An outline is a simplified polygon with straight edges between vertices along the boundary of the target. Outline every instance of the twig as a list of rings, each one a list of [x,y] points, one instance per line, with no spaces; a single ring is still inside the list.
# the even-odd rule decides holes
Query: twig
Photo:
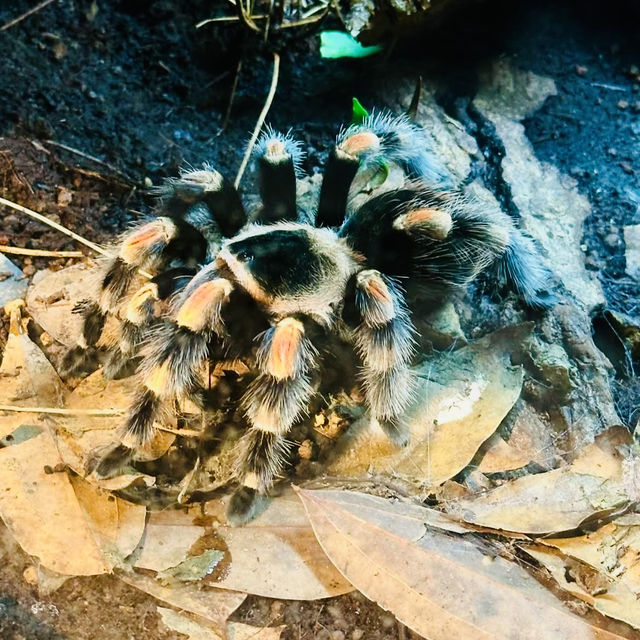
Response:
[[[105,249],[79,235],[63,226],[36,212],[13,202],[0,197],[0,204],[21,212],[67,235],[77,241],[92,249],[101,255],[105,256],[109,254]]]
[[[96,157],[64,144],[49,139],[44,141],[44,143],[62,149],[106,168],[123,178],[128,184],[137,184],[131,178],[112,165]]]
[[[76,415],[108,417],[121,415],[125,413],[127,409],[74,409],[46,407],[24,407],[12,405],[0,405],[0,411],[18,412],[27,413],[35,413],[59,415]]]
[[[591,86],[613,91],[624,92],[628,89],[622,86],[609,84],[605,83],[595,82],[591,82]]]
[[[265,120],[274,98],[278,82],[279,72],[280,58],[279,54],[274,52],[273,57],[273,68],[271,85],[264,105],[258,119],[245,153],[240,167],[234,183],[235,188],[238,188],[247,165],[254,146]]]
[[[60,258],[81,258],[85,255],[80,251],[58,251],[48,250],[32,249],[17,247],[2,245],[0,245],[0,253],[19,255]]]
[[[240,75],[242,68],[242,57],[240,57],[237,64],[236,71],[232,85],[227,106],[220,133],[224,132],[228,125],[231,115],[231,113],[236,93]]]
[[[33,14],[42,9],[53,2],[55,0],[44,0],[38,4],[14,19],[8,22],[1,27],[0,28],[0,32],[4,31],[14,26],[26,18]]]
[[[156,428],[161,431],[185,437],[198,437],[202,436],[202,431],[194,429],[175,429],[170,427],[166,427],[161,425],[157,425]]]
[[[237,22],[241,20],[237,14],[236,16],[225,16],[213,18],[206,19],[199,22],[194,26],[198,29],[207,24],[219,22]],[[254,20],[259,20],[267,18],[269,16],[261,14],[257,14],[250,17]]]

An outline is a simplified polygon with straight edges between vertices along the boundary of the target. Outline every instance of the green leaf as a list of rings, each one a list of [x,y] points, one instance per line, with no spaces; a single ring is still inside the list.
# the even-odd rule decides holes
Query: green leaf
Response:
[[[374,189],[382,185],[387,180],[389,173],[389,165],[383,161],[379,166],[372,178],[368,181],[367,186],[372,189]]]
[[[382,45],[367,46],[363,46],[358,42],[349,34],[345,32],[328,30],[320,32],[320,57],[333,59],[347,57],[358,58],[373,55],[383,50]]]
[[[352,118],[351,123],[355,125],[359,125],[363,123],[365,119],[369,116],[369,112],[363,106],[356,97],[352,97]]]

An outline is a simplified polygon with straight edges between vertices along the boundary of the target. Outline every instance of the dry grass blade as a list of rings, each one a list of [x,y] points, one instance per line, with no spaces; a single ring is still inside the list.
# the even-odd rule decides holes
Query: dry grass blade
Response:
[[[51,145],[94,163],[104,167],[115,174],[122,178],[127,184],[132,185],[137,184],[133,180],[114,166],[96,157],[69,146],[52,140],[44,140],[45,144]]]
[[[41,257],[64,258],[81,258],[85,256],[79,251],[59,251],[23,248],[4,245],[0,245],[0,253]]]
[[[45,7],[53,2],[55,0],[44,0],[30,9],[19,16],[6,23],[0,28],[0,32],[4,31],[16,25],[31,15],[39,11]]]
[[[101,255],[108,255],[107,251],[98,245],[86,239],[65,227],[34,211],[16,203],[0,197],[0,204],[20,212],[61,232],[79,242],[92,249]]]
[[[431,640],[504,640],[514,638],[521,640],[620,640],[621,636],[593,626],[572,613],[522,568],[499,557],[490,558],[467,537],[455,537],[428,527],[420,537],[406,535],[404,528],[403,505],[378,498],[379,510],[386,513],[386,517],[366,517],[354,511],[352,505],[336,499],[335,492],[298,490],[319,542],[336,567],[364,594],[395,614],[402,623]],[[373,498],[366,495],[367,503]]]
[[[67,416],[78,415],[102,417],[117,416],[124,414],[127,409],[73,409],[49,407],[23,407],[15,405],[3,405],[0,405],[0,411],[17,412],[43,414],[60,415]]]
[[[273,68],[271,85],[263,108],[258,118],[257,122],[246,150],[240,167],[233,185],[238,188],[252,152],[253,148],[261,130],[275,95],[278,82],[279,74],[280,57],[278,53],[273,53]],[[238,0],[238,4],[241,4],[241,0]]]

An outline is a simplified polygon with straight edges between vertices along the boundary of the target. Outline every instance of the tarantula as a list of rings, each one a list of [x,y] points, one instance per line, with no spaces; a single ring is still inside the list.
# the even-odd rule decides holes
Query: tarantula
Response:
[[[452,187],[446,171],[432,152],[430,138],[407,118],[377,113],[341,131],[327,162],[314,221],[299,222],[296,198],[296,175],[302,151],[291,136],[267,130],[256,147],[261,205],[250,221],[238,193],[220,173],[209,167],[183,173],[160,188],[160,216],[126,233],[101,275],[101,290],[95,300],[82,302],[76,310],[84,315],[83,341],[64,357],[67,373],[80,371],[94,351],[108,313],[120,312],[120,339],[103,368],[106,376],[121,376],[139,354],[139,387],[121,431],[122,445],[133,451],[154,436],[154,422],[173,409],[177,397],[197,398],[202,384],[198,372],[203,362],[252,357],[257,373],[245,390],[242,402],[248,425],[242,440],[238,477],[241,485],[230,501],[230,516],[239,523],[251,518],[255,495],[266,492],[283,469],[291,445],[286,435],[303,414],[314,393],[313,374],[320,367],[327,338],[335,334],[350,342],[360,361],[360,380],[368,410],[392,441],[402,446],[409,436],[402,415],[412,399],[415,388],[410,366],[416,348],[412,318],[418,300],[433,306],[492,266],[531,307],[546,307],[554,301],[548,292],[549,276],[532,243],[500,209]],[[390,165],[402,173],[402,185],[384,190]],[[131,294],[139,268],[154,273],[153,278]],[[364,203],[354,206],[354,180],[369,175],[357,198]],[[157,310],[163,300],[168,310]]]

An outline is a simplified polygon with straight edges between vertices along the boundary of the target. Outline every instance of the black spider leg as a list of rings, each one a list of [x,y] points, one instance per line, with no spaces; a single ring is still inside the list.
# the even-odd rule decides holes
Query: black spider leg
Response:
[[[238,474],[243,486],[232,496],[228,510],[228,516],[231,521],[238,524],[248,521],[255,515],[256,494],[265,494],[283,470],[291,445],[287,438],[290,429],[303,414],[314,391],[311,381],[312,370],[317,360],[318,352],[311,341],[316,327],[314,322],[302,315],[291,315],[281,319],[263,334],[257,357],[260,373],[249,386],[243,398],[243,404],[251,427],[241,443],[238,464]]]
[[[393,280],[372,269],[360,271],[355,277],[355,305],[360,321],[354,332],[356,347],[363,364],[361,378],[370,413],[393,442],[400,445],[407,444],[409,434],[402,417],[414,396],[415,380],[409,367],[415,350],[414,330],[401,289]]]
[[[131,298],[126,305],[119,329],[117,343],[110,353],[104,364],[103,373],[105,378],[117,379],[133,374],[139,362],[138,351],[147,333],[154,323],[158,320],[155,307],[157,302],[166,300],[186,286],[196,273],[196,269],[189,267],[176,267],[163,272],[154,277],[150,282],[142,286]]]
[[[380,140],[374,133],[364,130],[359,130],[347,136],[344,132],[339,135],[335,146],[329,155],[322,182],[316,219],[316,226],[323,226],[336,227],[341,225],[345,217],[349,190],[363,159],[370,155],[378,152],[380,148]]]
[[[486,210],[483,204],[467,198],[458,191],[437,191],[421,185],[413,185],[408,188],[384,193],[369,200],[345,222],[339,233],[352,248],[365,256],[369,265],[387,275],[405,278],[408,298],[438,300],[452,291],[463,287],[503,254],[508,244],[510,219],[506,214]]]
[[[299,143],[294,140],[289,134],[284,134],[267,129],[258,142],[255,154],[257,159],[259,174],[259,186],[262,206],[255,218],[255,222],[270,223],[281,221],[296,221],[298,217],[296,202],[296,175],[302,156]]]

